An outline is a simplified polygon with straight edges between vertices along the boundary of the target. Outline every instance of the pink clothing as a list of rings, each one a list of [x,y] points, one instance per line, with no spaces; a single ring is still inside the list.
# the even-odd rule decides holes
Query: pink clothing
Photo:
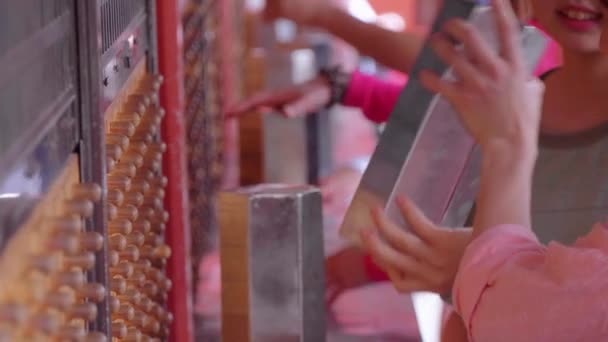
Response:
[[[386,122],[408,78],[403,82],[394,79],[384,80],[371,75],[363,74],[359,72],[354,72],[352,76],[346,92],[342,102],[346,106],[360,108],[366,117],[371,121],[378,123]],[[537,66],[534,75],[539,76],[556,67],[561,64],[561,54],[559,46],[551,40],[543,57]]]
[[[509,225],[498,226],[484,233],[470,244],[465,252],[454,284],[453,295],[455,308],[463,319],[471,342],[499,341],[537,342],[608,341],[608,226],[597,225],[587,236],[581,238],[571,247],[552,242],[547,246],[541,245],[531,231],[521,226]]]

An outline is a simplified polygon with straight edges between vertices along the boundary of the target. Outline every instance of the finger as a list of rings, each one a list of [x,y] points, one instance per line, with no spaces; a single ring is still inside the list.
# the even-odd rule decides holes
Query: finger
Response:
[[[523,59],[519,42],[519,23],[511,5],[509,0],[492,0],[492,4],[494,9],[494,14],[498,32],[498,38],[500,42],[501,54],[504,58],[512,64],[520,65],[523,63]]]
[[[461,86],[457,81],[454,81],[442,79],[434,73],[426,70],[421,71],[419,76],[421,84],[427,89],[444,97],[449,101],[453,101],[459,93]]]
[[[472,60],[481,70],[495,75],[497,71],[496,67],[498,60],[498,55],[494,52],[486,41],[482,37],[478,30],[469,23],[459,19],[447,21],[443,29],[443,32],[463,45],[465,54],[459,53],[458,56],[462,59],[468,62],[469,65],[465,65],[462,70],[456,69],[457,65],[454,65],[455,70],[458,71],[458,75],[462,77],[469,77],[471,72],[470,68],[476,69],[470,63],[468,59]],[[444,40],[446,45],[450,45],[455,52],[456,48],[445,39]],[[475,75],[479,73],[475,70]]]
[[[393,268],[405,273],[415,275],[423,274],[423,269],[419,262],[411,256],[399,253],[388,244],[380,239],[378,235],[372,230],[364,230],[361,237],[365,248],[371,256],[372,258],[382,269]]]
[[[384,213],[382,209],[376,209],[372,211],[372,218],[382,238],[401,253],[409,255],[423,262],[429,262],[432,257],[432,251],[416,236],[405,231],[389,220]]]
[[[428,242],[434,240],[434,230],[435,226],[426,216],[410,199],[405,197],[406,196],[398,195],[396,202],[401,214],[412,230],[416,234],[422,239]]]
[[[429,286],[425,280],[411,277],[404,275],[398,271],[394,269],[387,269],[386,272],[394,287],[398,292],[403,293],[408,293],[415,292],[424,291],[428,290]]]

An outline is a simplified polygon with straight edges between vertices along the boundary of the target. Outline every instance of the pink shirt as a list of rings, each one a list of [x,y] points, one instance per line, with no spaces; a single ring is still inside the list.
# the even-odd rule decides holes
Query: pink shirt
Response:
[[[530,230],[520,226],[506,225],[496,227],[483,234],[470,244],[463,257],[454,285],[453,293],[454,305],[464,321],[471,342],[499,341],[538,342],[608,341],[608,226],[598,225],[586,236],[581,238],[571,247],[552,242],[547,246],[542,246]]]

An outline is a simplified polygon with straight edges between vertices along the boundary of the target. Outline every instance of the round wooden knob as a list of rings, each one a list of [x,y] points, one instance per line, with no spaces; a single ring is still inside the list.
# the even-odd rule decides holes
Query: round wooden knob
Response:
[[[116,160],[108,157],[106,157],[106,171],[109,173],[115,166],[117,162]]]
[[[132,188],[131,189],[132,191],[137,192],[144,194],[146,194],[150,189],[150,185],[147,181],[139,180],[137,181],[135,181]]]
[[[117,266],[120,261],[120,256],[118,252],[114,250],[110,250],[109,252],[108,250],[108,262],[109,266]]]
[[[136,261],[138,260],[140,256],[140,252],[138,248],[137,247],[132,245],[128,245],[124,250],[119,252],[121,259],[129,261]]]
[[[166,228],[166,224],[163,222],[155,221],[155,222],[152,226],[152,227],[151,231],[159,235],[156,236],[163,238],[160,236],[165,233]]]
[[[143,286],[145,283],[146,279],[144,274],[140,273],[134,273],[132,276],[127,279],[127,283],[130,285],[136,287],[134,288],[139,288]]]
[[[77,290],[77,294],[80,299],[86,299],[95,302],[99,302],[103,301],[106,295],[106,291],[105,287],[101,284],[95,283],[87,283]]]
[[[71,307],[68,315],[73,319],[81,319],[91,321],[95,320],[97,316],[97,308],[96,304],[88,302],[79,303]]]
[[[56,287],[66,286],[74,288],[79,288],[85,284],[86,280],[85,275],[82,271],[74,270],[70,270],[68,271],[64,271],[57,274],[54,281]]]
[[[60,269],[61,269],[63,261],[61,254],[55,253],[50,253],[48,254],[33,256],[31,259],[31,267],[36,270],[40,272],[48,274],[53,273]]]
[[[111,173],[113,175],[115,175],[130,178],[134,177],[136,174],[137,169],[135,165],[131,163],[123,162],[119,162],[113,169]]]
[[[146,207],[142,207],[144,208],[140,208],[141,216],[142,217],[147,220],[153,220],[155,217],[155,213],[154,209]]]
[[[106,134],[105,138],[107,144],[115,145],[120,147],[123,151],[127,149],[129,145],[129,139],[127,136],[114,134]]]
[[[153,267],[152,269],[152,264],[149,260],[145,259],[139,259],[138,261],[133,263],[135,266],[136,270],[141,271],[142,271],[145,273],[149,272],[150,271],[155,269]]]
[[[144,234],[138,231],[136,231],[126,236],[127,240],[127,243],[138,247],[143,245],[145,241],[145,237]]]
[[[167,259],[171,257],[171,247],[170,247],[166,245],[162,245],[154,248],[154,253],[153,251],[154,258],[161,259]]]
[[[102,194],[102,188],[98,184],[92,183],[84,183],[82,184],[77,184],[73,186],[72,195],[73,199],[82,199],[91,201],[96,202],[101,200]]]
[[[24,330],[29,331],[39,331],[47,335],[53,335],[59,330],[60,324],[59,318],[49,313],[38,313],[33,315],[32,315],[28,323],[28,327]]]
[[[146,107],[150,105],[151,103],[150,97],[145,94],[131,94],[133,95],[129,95],[128,102],[132,102],[136,103],[138,102],[142,104]]]
[[[135,311],[133,307],[130,305],[125,303],[121,303],[119,310],[113,315],[117,318],[120,318],[125,320],[126,321],[132,321],[134,316]]]
[[[151,161],[155,161],[160,163],[162,160],[162,153],[155,151],[148,151],[144,156],[144,164],[142,165],[145,165]]]
[[[105,334],[98,332],[88,332],[84,340],[84,342],[107,342],[108,340],[107,336]]]
[[[147,144],[143,142],[133,142],[131,145],[131,150],[143,156],[147,152],[148,148],[148,144]]]
[[[162,237],[162,236],[159,235],[155,233],[149,233],[145,235],[145,244],[149,246],[154,247],[162,245],[164,241]]]
[[[162,281],[165,277],[162,271],[156,268],[150,266],[150,267],[145,270],[145,272],[148,278],[156,282],[158,282]]]
[[[114,188],[116,189],[109,189],[108,192],[107,196],[108,202],[116,206],[119,206],[123,204],[124,200],[124,196],[123,192],[118,189]]]
[[[111,221],[116,219],[118,215],[118,207],[112,204],[107,204],[107,212],[108,220]]]
[[[121,301],[131,303],[135,305],[139,305],[140,304],[143,297],[142,295],[136,288],[132,287],[128,287],[126,291],[118,297]]]
[[[81,248],[87,251],[91,251],[95,252],[100,251],[103,247],[104,240],[102,235],[96,232],[85,232],[80,235],[79,243]]]
[[[123,109],[125,111],[130,111],[139,115],[142,115],[145,111],[147,106],[148,105],[137,99],[128,99],[126,103],[124,104]]]
[[[116,216],[120,219],[125,219],[130,221],[134,221],[137,219],[138,215],[138,209],[134,206],[130,204],[128,204],[121,206],[118,210],[118,216]]]
[[[125,199],[125,203],[133,206],[138,207],[142,205],[144,201],[144,196],[143,194],[139,192],[131,191],[126,194]]]
[[[133,231],[137,231],[145,234],[151,231],[151,226],[150,222],[144,219],[140,219],[134,223],[133,230]]]
[[[116,120],[128,122],[132,123],[136,128],[139,123],[140,123],[140,114],[137,113],[132,111],[124,111],[118,113],[115,118]]]
[[[124,279],[129,279],[133,274],[134,270],[132,265],[128,263],[124,262],[118,262],[120,263],[116,266],[110,268],[110,274],[113,276],[120,276],[126,278]]]
[[[125,342],[141,342],[142,335],[140,331],[136,328],[135,327],[132,327],[128,328],[127,336],[122,340]]]
[[[106,158],[112,159],[115,160],[119,160],[123,152],[123,150],[117,145],[106,145]]]
[[[119,321],[116,321],[112,322],[112,336],[115,338],[120,339],[124,339],[127,335],[127,325],[123,322]]]
[[[76,297],[73,291],[69,291],[56,291],[49,294],[45,300],[45,305],[59,310],[65,310],[76,302]]]
[[[90,252],[87,252],[76,255],[68,256],[64,256],[64,267],[67,269],[71,268],[76,267],[86,270],[93,268],[95,265],[95,255]]]
[[[142,295],[141,299],[138,304],[137,304],[142,311],[145,312],[153,314],[152,311],[154,307],[154,303],[150,298],[143,296]]]
[[[148,332],[153,335],[154,335],[158,334],[161,328],[161,323],[156,320],[149,317],[148,324],[147,322],[146,328],[146,332]]]
[[[150,171],[154,172],[158,172],[161,170],[162,166],[161,161],[157,159],[148,159],[144,161],[144,165],[142,167],[148,168]]]
[[[76,234],[82,231],[83,227],[83,222],[80,218],[74,217],[61,217],[63,218],[54,219],[51,224],[51,232],[59,234]]]
[[[144,159],[142,155],[134,151],[130,150],[128,151],[122,155],[121,160],[122,161],[124,162],[133,164],[137,167],[141,167],[143,165]]]
[[[166,278],[159,282],[159,286],[162,290],[167,292],[171,290],[172,286],[172,282],[170,279]]]
[[[154,133],[151,133],[150,130],[141,128],[140,130],[139,126],[132,138],[133,141],[137,141],[148,144],[152,142],[154,138]]]
[[[51,236],[49,239],[47,246],[48,249],[54,251],[61,251],[65,253],[72,254],[78,251],[80,246],[78,237],[74,235],[58,234],[59,235]]]
[[[122,294],[126,291],[127,285],[126,281],[124,278],[117,276],[113,276],[110,281],[110,285],[111,291],[112,291],[118,294]]]
[[[167,311],[165,314],[164,321],[169,324],[173,323],[174,317],[172,313]]]
[[[132,122],[124,121],[112,121],[109,126],[110,132],[111,133],[125,136],[129,137],[132,136],[135,131],[135,126]]]
[[[154,195],[159,198],[163,199],[165,197],[165,193],[164,189],[160,188],[156,188],[155,191]]]
[[[132,222],[126,219],[116,219],[111,221],[108,225],[108,232],[111,234],[121,234],[125,235],[131,233],[132,230],[133,232],[133,226]]]
[[[155,210],[159,210],[163,208],[163,203],[162,199],[158,197],[154,197],[150,196],[151,197],[146,198],[142,204]]]
[[[109,307],[111,312],[114,313],[118,312],[120,308],[120,304],[121,304],[119,299],[113,295],[109,297]]]
[[[87,334],[85,328],[82,326],[68,325],[60,328],[55,337],[60,341],[66,341],[77,342],[84,341]]]
[[[139,310],[135,310],[133,320],[130,322],[141,329],[145,329],[148,326],[150,318],[145,314]]]
[[[123,176],[110,174],[107,178],[107,183],[109,188],[112,188],[117,189],[122,191],[126,191],[130,190],[131,186],[132,186],[130,178]]]
[[[4,304],[0,304],[0,322],[5,322],[13,326],[18,325],[25,321],[27,317],[27,308],[23,305],[12,303],[6,303]]]
[[[150,281],[145,281],[142,287],[142,292],[147,295],[151,297],[154,297],[159,293],[159,289],[157,285]]]
[[[127,245],[127,243],[126,239],[123,235],[115,234],[114,234],[109,237],[109,245],[112,250],[117,251],[121,251],[125,249]],[[120,252],[119,255],[120,257]]]
[[[136,179],[138,179],[146,181],[152,181],[155,177],[154,173],[149,170],[144,169],[140,169],[136,176]]]
[[[64,210],[66,214],[74,215],[78,215],[84,217],[89,217],[92,215],[94,208],[93,202],[86,200],[68,200],[64,202]]]

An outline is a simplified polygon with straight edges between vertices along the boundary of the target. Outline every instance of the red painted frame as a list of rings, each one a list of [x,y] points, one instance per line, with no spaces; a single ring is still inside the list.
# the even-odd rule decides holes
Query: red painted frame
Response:
[[[172,250],[172,255],[167,264],[167,272],[174,285],[169,293],[168,304],[169,308],[174,315],[169,341],[182,342],[190,342],[194,341],[193,316],[191,251],[191,234],[189,216],[188,181],[186,155],[185,125],[183,112],[184,104],[182,41],[181,3],[176,0],[156,0],[157,26],[159,66],[160,72],[164,77],[164,82],[160,92],[161,103],[167,112],[161,130],[163,138],[167,145],[167,149],[163,162],[163,170],[168,179],[165,201],[165,206],[169,212],[169,220],[166,232],[166,239]]]

